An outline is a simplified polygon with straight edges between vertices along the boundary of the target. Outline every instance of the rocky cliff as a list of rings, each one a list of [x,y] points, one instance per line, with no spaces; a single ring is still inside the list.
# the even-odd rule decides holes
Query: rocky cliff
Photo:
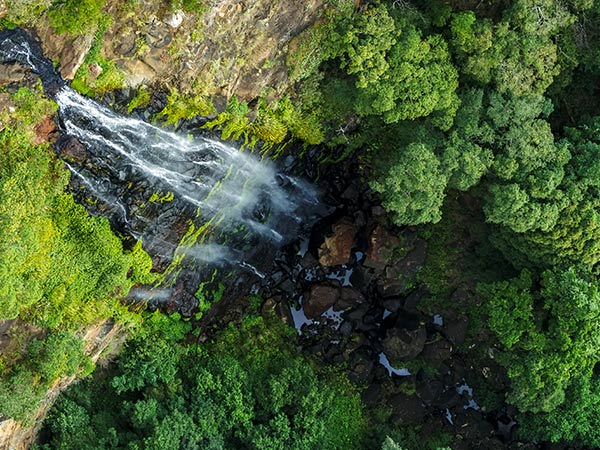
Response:
[[[187,12],[166,7],[165,2],[154,0],[144,0],[133,10],[130,2],[116,1],[108,2],[106,10],[113,20],[103,36],[95,36],[101,49],[102,56],[114,62],[124,72],[126,85],[136,87],[142,84],[156,84],[167,88],[174,87],[184,92],[195,91],[213,97],[229,98],[233,94],[247,101],[267,92],[281,93],[289,86],[285,59],[290,41],[319,17],[325,4],[325,0],[308,0],[304,2],[289,0],[211,0],[201,11]],[[59,68],[64,78],[72,80],[94,42],[94,32],[78,36],[56,33],[47,21],[42,21],[35,27],[48,56],[59,63]],[[82,69],[92,72],[98,69],[92,63]]]

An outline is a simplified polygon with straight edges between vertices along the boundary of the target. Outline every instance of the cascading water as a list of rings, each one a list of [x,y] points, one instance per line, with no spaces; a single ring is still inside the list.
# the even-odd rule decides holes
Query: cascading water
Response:
[[[23,63],[40,75],[47,93],[57,101],[63,136],[57,144],[59,153],[72,173],[71,185],[77,197],[95,212],[104,214],[120,232],[141,240],[152,256],[163,261],[195,261],[186,268],[193,271],[205,263],[234,264],[247,272],[262,276],[254,261],[267,259],[268,253],[296,234],[300,225],[317,203],[316,191],[306,183],[278,172],[273,164],[217,140],[199,136],[192,137],[171,132],[137,119],[120,115],[109,108],[80,95],[68,87],[55,72],[51,62],[43,58],[39,45],[21,30],[0,31],[0,61]],[[80,152],[72,152],[74,138]]]
[[[167,217],[173,216],[166,204],[172,204],[198,218],[198,223],[210,223],[211,232],[230,241],[233,233],[241,233],[277,243],[283,241],[303,221],[299,215],[307,206],[316,202],[315,190],[303,182],[277,173],[270,161],[262,161],[227,144],[209,138],[184,136],[164,130],[140,120],[121,116],[111,110],[64,87],[56,95],[60,116],[66,135],[75,137],[87,147],[90,156],[78,167],[68,166],[79,180],[79,184],[96,200],[103,202],[126,230],[151,245],[160,224],[160,216],[148,227],[148,215],[143,213],[149,203],[162,204]],[[225,248],[216,253],[212,241],[206,249],[196,248],[191,253],[198,253],[200,259],[226,259]],[[144,205],[139,203],[140,196],[126,193],[134,186],[142,186],[145,193]]]

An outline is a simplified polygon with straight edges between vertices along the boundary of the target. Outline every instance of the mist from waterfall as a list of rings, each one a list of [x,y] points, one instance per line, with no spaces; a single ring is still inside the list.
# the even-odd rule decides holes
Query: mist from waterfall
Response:
[[[26,33],[18,30],[0,30],[0,59],[4,62],[19,62],[39,74],[47,94],[58,102],[62,136],[57,145],[57,151],[72,174],[70,185],[76,197],[93,213],[107,217],[118,232],[142,241],[146,250],[161,261],[180,261],[184,258],[193,259],[200,265],[234,265],[259,277],[263,276],[250,257],[264,260],[271,249],[276,248],[295,236],[300,226],[318,203],[316,191],[307,183],[279,172],[273,163],[221,141],[198,135],[193,136],[169,131],[139,119],[122,115],[107,107],[72,90],[56,72],[51,62],[43,56],[40,45]],[[69,153],[67,141],[74,142],[78,149],[75,156]]]
[[[94,162],[81,167],[67,166],[80,181],[80,185],[98,200],[104,202],[119,216],[122,223],[131,225],[132,234],[142,232],[136,237],[145,241],[152,240],[152,226],[141,232],[140,224],[146,221],[127,202],[126,198],[115,195],[114,185],[120,182],[129,182],[141,179],[145,180],[145,197],[163,205],[184,203],[195,210],[195,214],[221,235],[236,232],[256,235],[279,244],[300,224],[307,205],[317,203],[315,190],[304,182],[278,173],[273,163],[220,141],[203,137],[193,137],[167,131],[144,121],[120,115],[108,108],[64,86],[56,95],[61,120],[66,134],[75,137],[86,146]],[[234,259],[243,262],[240,249],[228,249],[227,244],[195,243],[188,253],[207,263],[221,261],[232,255]]]

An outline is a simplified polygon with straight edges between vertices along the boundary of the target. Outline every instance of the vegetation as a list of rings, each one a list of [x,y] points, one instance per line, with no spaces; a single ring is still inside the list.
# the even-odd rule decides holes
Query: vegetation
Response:
[[[515,0],[496,2],[395,0],[359,2],[332,0],[324,8],[322,16],[290,43],[286,62],[290,84],[281,96],[267,89],[251,102],[232,95],[218,111],[211,101],[218,86],[198,80],[189,88],[170,88],[165,108],[154,117],[174,126],[198,116],[207,117],[206,128],[219,130],[223,139],[241,140],[246,147],[282,151],[291,140],[318,147],[321,163],[335,162],[354,153],[371,201],[379,201],[396,227],[407,227],[428,240],[428,260],[414,284],[443,317],[446,312],[471,318],[469,341],[455,351],[471,364],[476,378],[493,366],[495,376],[481,383],[481,394],[498,408],[515,409],[522,439],[600,447],[599,311],[600,235],[600,103],[596,92],[600,76],[600,3],[594,0]],[[365,413],[351,383],[295,351],[290,334],[280,323],[251,316],[218,332],[202,346],[193,340],[201,331],[174,317],[148,313],[115,366],[98,372],[63,396],[47,422],[47,449],[156,448],[382,448],[387,450],[421,446],[421,431],[385,425],[369,435],[366,427],[389,419],[385,411]],[[16,319],[24,338],[0,358],[0,415],[25,419],[48,386],[64,375],[87,375],[92,367],[80,337],[82,328],[100,319],[129,314],[119,301],[135,283],[152,283],[151,262],[139,244],[124,246],[105,220],[91,217],[64,191],[68,177],[47,145],[34,145],[33,127],[56,108],[38,89],[2,90],[12,109],[0,112],[0,319]],[[124,78],[117,66],[101,53],[104,36],[111,24],[104,0],[8,0],[4,25],[32,25],[42,16],[61,34],[95,33],[94,43],[72,85],[82,93],[97,96],[122,86]],[[222,297],[226,287],[212,279],[198,285],[195,322]],[[164,10],[201,14],[205,1],[183,0],[166,2]],[[212,224],[191,224],[180,249],[206,235]],[[142,87],[128,106],[129,112],[150,102],[151,90]],[[149,203],[167,203],[174,199],[171,192],[148,193]],[[183,256],[179,250],[167,272],[175,271]],[[453,296],[459,286],[472,293]],[[386,267],[386,277],[398,272],[395,267]],[[444,435],[433,447],[447,446]]]
[[[172,318],[154,316],[149,324],[129,342],[116,367],[110,374],[98,374],[95,378],[74,387],[61,399],[48,420],[49,444],[41,448],[80,449],[97,449],[118,447],[155,449],[204,448],[308,449],[313,448],[343,449],[358,446],[365,430],[359,399],[346,380],[318,372],[287,343],[288,330],[279,323],[267,323],[262,318],[249,317],[238,327],[232,325],[220,333],[214,341],[201,347],[195,344],[185,345],[180,342],[187,327]]]
[[[13,111],[3,110],[0,119],[4,127],[0,134],[0,278],[0,318],[16,319],[38,330],[38,337],[27,345],[3,353],[0,375],[0,415],[26,419],[38,403],[49,385],[62,376],[90,372],[90,362],[83,354],[82,340],[75,333],[83,327],[112,316],[127,316],[127,311],[117,300],[125,295],[133,284],[150,282],[155,278],[150,272],[152,264],[138,242],[130,251],[124,250],[123,243],[112,232],[106,219],[89,217],[83,206],[76,203],[71,195],[63,192],[69,176],[47,144],[35,145],[33,126],[56,109],[56,105],[43,97],[39,86],[34,89],[20,88],[11,97]]]

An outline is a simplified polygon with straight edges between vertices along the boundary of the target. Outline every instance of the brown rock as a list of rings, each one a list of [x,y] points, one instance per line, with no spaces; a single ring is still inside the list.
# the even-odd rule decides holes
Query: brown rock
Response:
[[[93,40],[92,36],[84,35],[77,37],[71,41],[70,45],[65,45],[62,50],[59,57],[60,61],[59,71],[64,79],[71,80],[75,77],[76,72],[83,63],[85,58],[91,47]]]
[[[348,262],[351,256],[351,251],[354,244],[354,239],[358,228],[347,218],[343,218],[333,226],[333,235],[325,238],[324,242],[319,249],[319,262],[325,266],[331,266],[340,265]]]
[[[341,289],[338,283],[320,283],[312,286],[310,290],[305,296],[303,302],[304,311],[307,317],[313,319],[317,319],[326,311],[336,303],[341,295]]]
[[[20,64],[0,64],[0,84],[6,84],[14,82],[21,82],[24,78],[28,70]]]
[[[53,117],[49,116],[45,116],[39,123],[35,125],[34,130],[35,134],[33,142],[36,146],[47,142],[52,143],[56,142],[58,136],[56,123],[54,121]]]
[[[369,250],[367,252],[364,264],[367,267],[373,268],[377,271],[382,271],[391,261],[396,250],[400,247],[401,243],[400,239],[389,232],[380,225],[377,225],[371,234]]]

